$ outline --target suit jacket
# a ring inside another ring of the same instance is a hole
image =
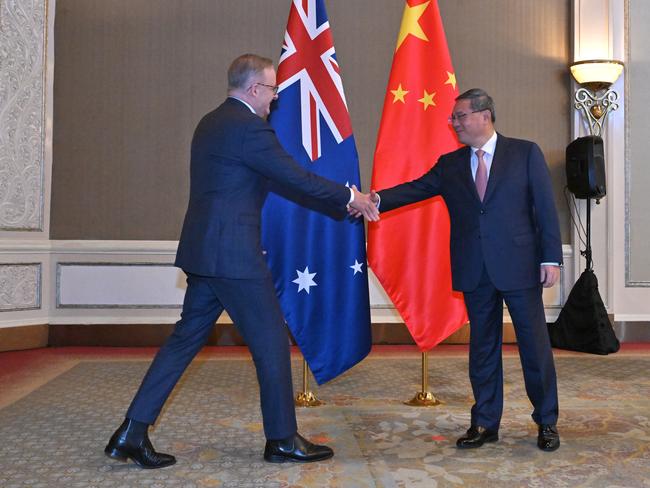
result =
[[[472,291],[478,284],[484,265],[494,285],[502,291],[528,288],[540,284],[540,262],[562,263],[561,238],[549,172],[540,148],[533,142],[509,138],[499,134],[483,203],[478,197],[470,166],[471,148],[467,146],[442,156],[434,167],[420,178],[380,192],[382,212],[438,195],[443,197],[448,208],[451,223],[450,246],[453,289],[461,291]]]
[[[261,210],[267,195],[269,182],[273,181],[290,189],[330,203],[343,209],[350,199],[349,189],[305,170],[283,150],[271,126],[240,101],[229,97],[218,108],[204,116],[195,130],[192,142],[190,170],[190,196],[177,251],[175,265],[190,273],[204,276],[245,279],[262,278],[270,275],[262,250],[260,230]]]

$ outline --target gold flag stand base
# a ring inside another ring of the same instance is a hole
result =
[[[435,397],[432,393],[427,391],[426,392],[422,391],[424,392],[419,392],[410,400],[403,403],[406,405],[418,407],[430,407],[440,405],[443,403]]]
[[[319,406],[324,404],[323,402],[317,399],[311,391],[303,392],[298,394],[295,400],[295,406],[304,407],[314,407]]]
[[[302,407],[315,407],[320,406],[325,404],[325,403],[317,399],[315,395],[309,390],[308,383],[308,367],[305,359],[303,357],[303,391],[298,394],[294,402],[295,406]]]
[[[427,383],[428,373],[428,356],[427,352],[422,352],[422,390],[415,395],[411,400],[404,402],[405,405],[416,407],[432,407],[444,403],[434,396],[431,392],[427,391],[428,387]]]

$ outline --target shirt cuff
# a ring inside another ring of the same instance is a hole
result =
[[[349,206],[354,200],[354,192],[352,188],[349,188],[350,194],[350,198],[347,204]]]
[[[554,262],[544,262],[540,263],[540,266],[561,266],[560,263]]]

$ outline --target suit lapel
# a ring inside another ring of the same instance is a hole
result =
[[[497,143],[495,149],[495,153],[493,157],[486,191],[483,202],[488,200],[505,173],[508,162],[506,155],[509,143],[508,139],[500,134],[497,134]]]

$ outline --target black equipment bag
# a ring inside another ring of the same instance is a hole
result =
[[[552,346],[557,348],[603,355],[618,352],[620,344],[615,334],[598,290],[598,282],[593,270],[587,269],[581,275],[572,290],[555,323],[549,325],[549,333]]]

